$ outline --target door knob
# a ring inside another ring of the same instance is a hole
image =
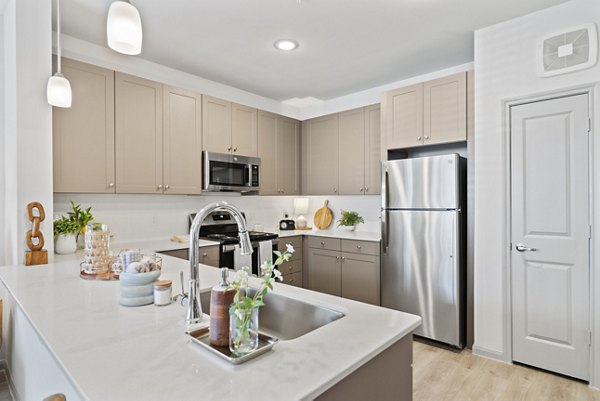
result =
[[[231,151],[232,147],[228,147],[227,150],[230,151]]]
[[[108,184],[109,188],[112,188],[116,185],[114,183],[110,183]]]
[[[235,152],[237,152],[238,148],[236,147],[232,150]]]
[[[363,192],[364,189],[362,187],[358,190],[361,192]]]
[[[420,136],[416,138],[418,139],[416,140],[421,141],[421,137]]]
[[[163,190],[162,189],[162,185],[158,185],[157,187],[157,191]]]
[[[534,251],[538,251],[539,250],[535,248],[531,248],[524,245],[520,243],[518,243],[515,247],[518,252]]]
[[[170,187],[171,186],[167,185],[165,187],[166,190],[170,189]]]
[[[426,136],[424,137],[426,141],[427,140],[429,139],[429,136]]]

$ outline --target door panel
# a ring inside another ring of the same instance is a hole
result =
[[[257,124],[257,109],[246,106],[233,103],[231,106],[232,120],[231,124],[232,136],[231,140],[234,154],[246,156],[257,157],[258,153]]]
[[[338,296],[341,296],[341,260],[339,251],[331,251],[311,248],[309,251],[308,271],[309,289],[320,292]]]
[[[300,147],[299,134],[299,123],[295,120],[283,117],[278,118],[279,127],[277,137],[277,185],[283,195],[295,195],[300,193],[299,161],[300,157],[299,152]]]
[[[422,325],[415,330],[416,334],[458,346],[463,345],[462,330],[462,318],[459,302],[461,298],[459,276],[459,268],[460,253],[458,247],[458,230],[459,212],[451,211],[387,211],[387,223],[389,227],[388,241],[389,247],[382,253],[381,286],[382,306],[414,314],[422,317]]]
[[[342,297],[376,305],[380,305],[380,260],[378,256],[356,254],[352,253],[342,253],[342,269],[341,292]]]
[[[363,195],[365,186],[364,182],[365,160],[364,155],[365,151],[364,124],[364,109],[360,108],[338,114],[339,128],[339,195]]]
[[[423,83],[388,92],[385,94],[383,107],[386,113],[386,145],[387,149],[395,149],[415,147],[423,144]]]
[[[466,71],[452,76],[445,77],[430,81],[424,83],[424,132],[423,139],[425,145],[446,143],[466,140],[466,127],[467,119],[466,100],[467,91],[466,80]]]
[[[513,246],[511,259],[512,271],[513,360],[585,380],[589,379],[588,353],[589,307],[589,263],[588,110],[588,95],[578,95],[511,107],[511,166],[512,226],[511,239]],[[515,249],[518,243],[534,250]]]
[[[163,90],[164,94],[164,111],[163,115],[164,125],[164,135],[163,144],[164,148],[163,159],[164,194],[200,194],[202,189],[202,153],[201,112],[201,95],[182,89],[164,86]]]
[[[364,174],[365,178],[365,194],[370,195],[381,194],[381,114],[380,105],[377,105],[365,107],[365,170]]]
[[[277,178],[277,161],[278,157],[277,153],[278,133],[278,116],[274,114],[260,111],[258,113],[258,139],[259,157],[261,158],[260,175],[260,195],[278,195]]]
[[[163,193],[163,188],[163,157],[163,103],[162,84],[133,76],[115,72],[115,132],[116,166],[116,193]]]
[[[220,99],[203,95],[202,114],[202,140],[203,150],[220,153],[230,153],[232,148],[231,144],[232,128],[232,114],[231,103]]]
[[[307,183],[306,195],[321,195],[332,194],[337,195],[338,191],[339,155],[338,132],[338,115],[334,114],[306,121],[306,129],[303,133],[302,141],[306,143],[304,150],[307,162],[304,167],[307,175],[306,179]]]

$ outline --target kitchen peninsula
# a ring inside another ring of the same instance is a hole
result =
[[[185,308],[176,303],[163,307],[148,306],[135,308],[121,307],[118,302],[119,282],[84,281],[78,277],[81,255],[56,256],[54,263],[39,267],[10,266],[0,267],[0,276],[6,313],[5,350],[18,399],[41,399],[56,393],[64,393],[68,400],[163,400],[174,399],[233,400],[380,399],[410,400],[412,396],[412,332],[420,323],[420,317],[277,283],[275,293],[342,312],[346,316],[293,340],[281,341],[267,354],[241,365],[233,366],[195,345],[185,333],[184,317]],[[189,265],[185,260],[164,256],[162,278],[173,280],[174,293],[179,291],[179,272],[189,275]],[[218,269],[200,265],[201,289],[210,288],[219,281]],[[157,244],[141,245],[143,252],[154,252]],[[214,245],[203,241],[204,246]]]

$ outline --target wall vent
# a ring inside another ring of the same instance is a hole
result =
[[[564,32],[549,35],[541,39],[538,44],[538,76],[545,77],[572,72],[592,67],[596,64],[598,53],[598,41],[596,25],[593,23],[572,28],[572,30]]]

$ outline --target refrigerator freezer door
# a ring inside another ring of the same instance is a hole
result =
[[[459,158],[457,154],[388,161],[382,164],[382,194],[383,208],[400,209],[460,209]]]
[[[460,284],[460,252],[458,242],[458,232],[459,212],[453,211],[384,211],[387,216],[389,247],[382,252],[381,293],[383,306],[422,316],[422,325],[415,330],[415,334],[460,347],[463,346]]]

